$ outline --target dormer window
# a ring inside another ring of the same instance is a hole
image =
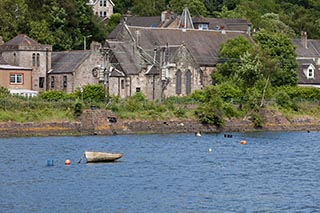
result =
[[[311,68],[309,68],[308,71],[308,78],[314,78],[314,70]]]
[[[308,64],[310,65],[305,64],[307,65],[304,70],[302,71],[304,71],[304,75],[305,75],[307,79],[314,79],[315,75],[315,66],[312,64]]]
[[[208,30],[209,28],[208,24],[204,23],[200,24],[198,26],[199,31],[200,30]]]

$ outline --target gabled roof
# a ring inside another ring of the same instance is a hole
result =
[[[232,32],[226,32],[224,33],[215,31],[203,30],[183,30],[179,29],[159,28],[152,28],[132,27],[128,26],[129,31],[130,31],[138,45],[142,48],[147,52],[151,53],[156,46],[163,46],[167,45],[171,46],[185,44],[199,65],[215,66],[218,61],[218,52],[221,44],[226,42],[228,40],[240,36],[244,37],[251,41],[251,38],[246,33]]]
[[[73,51],[57,52],[53,52],[52,55],[51,59],[52,63],[52,70],[50,73],[54,74],[71,73],[78,67],[82,64],[83,61],[87,59],[90,55],[90,50],[86,51],[80,50],[82,51]]]
[[[20,34],[18,35],[4,44],[4,45],[17,46],[37,46],[42,45],[33,39],[24,34]]]
[[[320,84],[320,76],[319,65],[318,67],[313,59],[297,59],[298,65],[299,65],[298,70],[298,84],[302,84],[306,85],[310,84],[311,85]],[[314,68],[315,66],[314,74],[314,78],[307,78],[307,77],[304,72],[304,70],[308,68],[311,64]]]
[[[302,43],[301,39],[292,39],[292,42],[293,44],[296,48],[296,53],[298,57],[318,57],[319,59],[320,55],[320,40],[316,40],[310,39],[307,40],[307,47],[305,47]]]
[[[117,42],[109,41],[108,44],[111,50],[113,55],[110,58],[112,64],[113,62],[113,67],[127,74],[138,74],[140,70],[140,66],[137,63],[137,59],[135,55],[133,55],[133,51],[132,49],[133,47],[129,44],[125,42]]]
[[[50,45],[43,45],[39,43],[35,40],[31,38],[24,34],[20,34],[15,37],[2,45],[0,45],[0,51],[4,51],[21,50],[30,50],[45,51],[47,50],[52,51],[52,46]]]
[[[195,26],[201,23],[207,23],[209,26],[209,30],[222,30],[222,27],[224,30],[241,31],[248,31],[248,27],[251,26],[251,23],[244,19],[228,18],[209,18],[197,17],[192,19]]]
[[[98,3],[100,1],[98,0],[88,0],[90,1],[86,4],[92,6]],[[112,0],[108,0],[112,5],[113,6],[114,6],[114,2],[113,4]]]

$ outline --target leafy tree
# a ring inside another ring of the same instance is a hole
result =
[[[295,47],[291,42],[290,38],[285,35],[278,33],[269,33],[263,30],[258,33],[254,35],[254,39],[259,45],[262,50],[266,52],[267,55],[277,61],[278,66],[279,65],[278,69],[271,73],[270,79],[272,86],[291,85],[296,85],[298,77],[297,74],[297,64],[296,60]]]
[[[54,42],[54,38],[51,32],[50,31],[49,26],[46,20],[41,20],[43,21],[31,21],[30,24],[30,31],[29,36],[41,43],[46,43],[53,44]]]
[[[269,32],[276,32],[288,35],[288,36],[293,37],[295,36],[295,33],[291,27],[290,27],[280,20],[279,15],[274,13],[267,13],[262,16],[261,15],[261,20],[259,24],[259,28],[262,29],[264,29]]]
[[[239,7],[237,7],[233,10],[229,10],[226,6],[223,6],[221,12],[216,11],[214,12],[213,13],[215,17],[220,18],[242,18],[244,15],[243,16],[242,12]]]
[[[125,14],[128,13],[129,9],[133,6],[133,0],[113,0],[114,4],[115,4],[114,9],[113,7],[115,13]]]
[[[134,0],[133,2],[133,6],[131,9],[133,13],[134,14],[140,16],[151,16],[160,15],[162,11],[164,11],[166,8],[165,0]]]
[[[3,40],[8,40],[12,38],[18,34],[23,31],[24,27],[27,26],[27,16],[28,6],[25,2],[24,0],[17,0],[13,1],[7,0],[1,0],[0,3],[0,35],[5,39]]]
[[[76,97],[77,97],[86,101],[103,101],[105,97],[105,93],[104,88],[102,85],[86,85],[84,86],[83,87],[83,92],[80,91],[80,88],[77,88],[75,92]]]
[[[221,45],[219,52],[219,58],[221,63],[217,65],[217,72],[213,73],[213,77],[217,82],[218,83],[225,81],[229,78],[234,78],[240,62],[240,58],[242,54],[248,51],[252,48],[252,46],[248,40],[241,36],[240,36],[233,39],[227,41],[226,43]]]
[[[170,0],[170,9],[180,14],[182,13],[183,9],[187,7],[189,10],[192,16],[207,16],[208,12],[203,2],[199,0]]]
[[[238,80],[239,84],[244,85],[242,86],[246,88],[249,87],[254,87],[259,79],[262,78],[262,66],[263,66],[257,55],[253,56],[252,54],[247,51],[241,56],[240,57],[240,63],[239,67],[236,71],[236,77]]]

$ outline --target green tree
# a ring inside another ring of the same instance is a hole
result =
[[[261,20],[259,24],[259,28],[261,29],[265,29],[267,31],[272,32],[276,32],[284,34],[290,37],[294,37],[295,35],[295,33],[293,29],[280,20],[280,18],[278,14],[272,13],[267,13],[261,16]]]
[[[252,49],[252,45],[247,39],[242,36],[240,36],[233,39],[229,40],[224,44],[221,45],[219,52],[219,59],[221,63],[217,65],[217,71],[213,73],[213,77],[217,83],[220,83],[225,81],[229,79],[230,78],[235,78],[235,75],[240,63],[240,58],[243,54],[244,53]]]
[[[223,6],[221,12],[216,11],[214,12],[213,13],[215,17],[220,18],[242,18],[244,15],[243,16],[242,12],[239,7],[237,7],[233,10],[229,10],[226,6]]]
[[[13,1],[7,0],[1,0],[0,3],[0,35],[5,39],[3,40],[8,40],[12,38],[23,31],[27,25],[28,20],[27,17],[28,6],[25,2],[24,0],[17,0]]]
[[[134,0],[133,2],[133,6],[131,9],[133,13],[134,14],[140,16],[151,16],[160,15],[162,11],[164,11],[166,8],[165,0]]]
[[[295,50],[295,46],[291,42],[290,38],[285,35],[278,33],[270,33],[263,30],[254,35],[254,39],[259,45],[262,50],[271,58],[279,65],[278,69],[271,73],[270,79],[272,86],[291,85],[297,85],[298,76],[297,75],[297,66]]]
[[[186,9],[186,6],[189,10],[192,16],[207,16],[208,12],[204,4],[201,0],[170,0],[170,9],[177,13],[181,14],[185,7]]]

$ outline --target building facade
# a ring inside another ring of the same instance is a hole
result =
[[[9,64],[13,66],[22,67],[27,67],[32,69],[31,90],[39,91],[39,92],[47,90],[47,74],[51,67],[51,59],[52,45],[43,45],[32,39],[26,35],[21,34],[0,46],[0,52],[4,60]]]
[[[87,2],[87,5],[91,6],[95,15],[101,17],[105,19],[109,18],[113,13],[114,2],[113,4],[112,0],[90,0],[88,4]]]

